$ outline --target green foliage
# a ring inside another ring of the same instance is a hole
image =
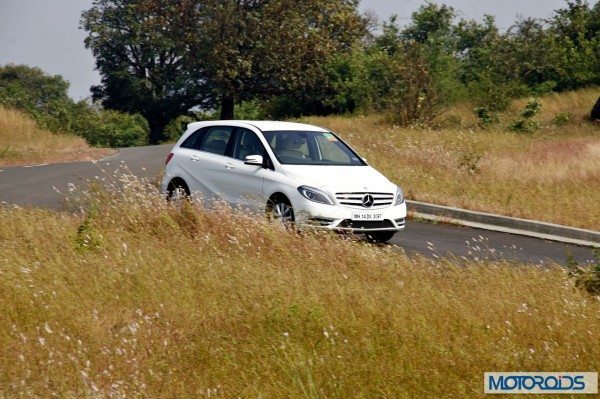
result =
[[[81,224],[78,227],[75,238],[75,249],[81,252],[97,250],[100,246],[102,241],[100,236],[94,227],[93,224],[98,212],[97,205],[92,204]]]
[[[92,145],[102,147],[123,147],[144,145],[148,143],[148,137],[149,129],[148,122],[141,115],[137,114],[133,115],[117,111],[108,110],[97,112],[89,112],[86,117],[82,118],[79,126],[80,134]]]
[[[147,144],[148,124],[140,115],[131,115],[113,111],[105,111],[99,108],[94,108],[84,101],[75,102],[69,98],[67,92],[69,84],[60,76],[52,76],[45,74],[40,68],[34,68],[24,65],[8,65],[0,67],[0,105],[18,109],[27,113],[42,127],[51,131],[76,134],[86,139],[92,145],[117,147]]]
[[[538,98],[534,98],[528,102],[523,110],[520,114],[520,119],[513,122],[509,125],[509,129],[513,131],[529,133],[539,129],[540,125],[538,121],[532,119],[540,112],[541,108],[541,103]]]
[[[492,111],[485,107],[478,107],[474,109],[481,127],[486,127],[498,123],[499,120],[497,112]]]
[[[75,106],[67,94],[69,84],[62,77],[57,75],[53,76],[45,74],[41,69],[22,65],[10,65],[0,66],[0,105],[25,111],[43,128],[53,131],[61,130],[70,131],[69,126]]]
[[[243,118],[277,118],[376,111],[386,111],[391,122],[400,124],[427,123],[442,106],[466,100],[486,113],[479,116],[483,126],[494,122],[494,113],[505,111],[514,98],[576,88],[600,82],[600,3],[592,7],[584,0],[569,1],[548,20],[520,19],[504,33],[499,30],[493,17],[486,15],[481,21],[458,19],[453,7],[428,2],[413,13],[406,27],[399,27],[396,16],[383,23],[380,34],[366,35],[367,18],[358,14],[356,0],[335,0],[259,2],[207,1],[180,2],[166,7],[159,0],[145,0],[131,4],[113,0],[99,0],[83,16],[83,26],[89,33],[86,43],[93,51],[103,78],[101,86],[94,89],[95,98],[103,101],[106,107],[141,113],[148,118],[152,130],[151,141],[158,141],[168,121],[194,107],[211,110],[220,107],[220,118],[233,119],[235,104]],[[535,122],[515,121],[515,130],[535,129]]]
[[[200,63],[197,39],[201,33],[196,16],[198,7],[194,2],[179,2],[145,1],[125,2],[113,0],[96,0],[92,8],[82,14],[82,28],[89,32],[84,44],[92,51],[96,59],[96,66],[102,76],[101,85],[92,88],[94,100],[101,101],[104,107],[131,113],[139,113],[147,119],[151,128],[150,142],[155,143],[161,141],[164,128],[170,120],[187,112],[192,107],[210,107],[214,105],[210,86],[206,80],[206,68]]]
[[[316,88],[322,85],[323,72],[329,55],[346,51],[366,32],[366,22],[357,14],[357,0],[319,0],[307,2],[288,0],[274,2],[200,1],[177,2],[168,4],[158,0],[148,0],[130,3],[114,0],[97,0],[91,9],[83,13],[82,25],[88,33],[86,44],[96,58],[96,65],[102,76],[102,84],[94,89],[95,99],[102,100],[105,107],[140,113],[150,121],[152,142],[161,141],[163,129],[170,120],[194,107],[208,109],[220,103],[222,119],[232,119],[236,102]]]
[[[242,101],[237,107],[236,114],[236,118],[244,120],[257,120],[266,119],[266,114],[264,108],[258,100],[251,100],[249,101]]]
[[[188,115],[181,115],[171,121],[165,128],[163,135],[165,137],[165,141],[174,141],[178,140],[186,129],[188,124],[198,120]]]
[[[575,261],[571,253],[567,253],[567,258],[566,265],[569,271],[569,276],[573,278],[576,286],[583,289],[593,295],[600,295],[600,248],[594,248],[593,253],[595,258],[595,262],[585,267],[580,266],[578,262]]]
[[[555,125],[560,126],[566,125],[572,121],[573,117],[571,113],[567,112],[560,112],[555,115],[555,116],[552,121]]]

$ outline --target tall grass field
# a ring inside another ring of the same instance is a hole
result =
[[[0,397],[123,398],[455,398],[482,397],[484,371],[597,371],[600,363],[600,300],[578,288],[559,265],[543,267],[504,262],[479,262],[408,257],[398,248],[347,240],[335,235],[290,231],[259,218],[219,208],[206,209],[199,204],[170,205],[151,190],[130,179],[118,195],[100,191],[79,200],[80,212],[66,213],[38,209],[0,208]]]
[[[517,100],[508,112],[498,115],[498,123],[481,129],[470,104],[461,104],[447,110],[437,117],[433,127],[403,128],[389,125],[381,116],[317,117],[304,118],[306,122],[326,127],[337,132],[364,156],[376,168],[405,189],[407,198],[427,202],[596,230],[600,230],[600,125],[589,122],[589,113],[600,93],[598,88],[548,95],[538,99],[542,109],[534,119],[539,128],[531,132],[510,131],[508,127],[516,119],[528,100]]]

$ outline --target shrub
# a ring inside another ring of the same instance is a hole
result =
[[[520,132],[532,132],[540,128],[540,122],[532,120],[541,110],[541,103],[538,98],[534,98],[528,102],[524,109],[520,114],[520,119],[513,122],[509,125],[509,129],[513,131]]]
[[[557,113],[553,119],[553,123],[558,126],[562,126],[568,124],[572,119],[572,114],[568,112],[559,112],[561,113]]]
[[[163,134],[165,138],[165,141],[170,142],[177,141],[181,136],[186,129],[188,124],[197,121],[197,119],[188,115],[181,115],[171,121],[165,128]]]
[[[485,107],[479,107],[474,109],[477,116],[480,126],[486,127],[492,124],[498,123],[499,120],[497,112],[492,111]]]
[[[258,100],[252,101],[244,101],[240,103],[236,109],[235,114],[235,119],[248,120],[260,120],[266,118],[265,111]]]
[[[585,267],[580,266],[573,258],[572,254],[568,254],[567,262],[567,266],[569,269],[569,276],[575,279],[576,286],[581,288],[593,295],[600,295],[600,249],[598,247],[592,251],[596,260],[595,263]]]
[[[96,146],[121,147],[144,145],[148,143],[148,137],[149,129],[148,122],[141,115],[137,114],[133,115],[111,110],[104,110],[89,113],[81,118],[84,119],[79,122],[79,126],[80,134],[87,140],[89,144]]]
[[[131,115],[115,111],[107,111],[96,108],[84,101],[75,102],[69,98],[67,91],[70,84],[59,75],[53,76],[47,74],[40,69],[23,65],[7,65],[0,67],[0,105],[17,109],[26,113],[34,119],[41,128],[56,132],[72,133],[85,138],[88,143],[95,146],[103,146],[120,147],[147,144],[148,123],[141,115]]]

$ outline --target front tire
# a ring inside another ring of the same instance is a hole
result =
[[[270,199],[267,205],[266,212],[268,218],[272,220],[277,221],[283,225],[284,227],[288,228],[294,225],[295,218],[292,206],[289,200],[285,197],[281,196]]]
[[[378,231],[380,232],[375,232],[367,233],[365,234],[367,241],[371,242],[372,243],[385,243],[392,239],[396,232],[394,231]]]

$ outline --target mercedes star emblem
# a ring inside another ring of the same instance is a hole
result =
[[[362,202],[363,207],[369,207],[373,206],[374,202],[374,199],[372,195],[368,194],[363,197]]]

